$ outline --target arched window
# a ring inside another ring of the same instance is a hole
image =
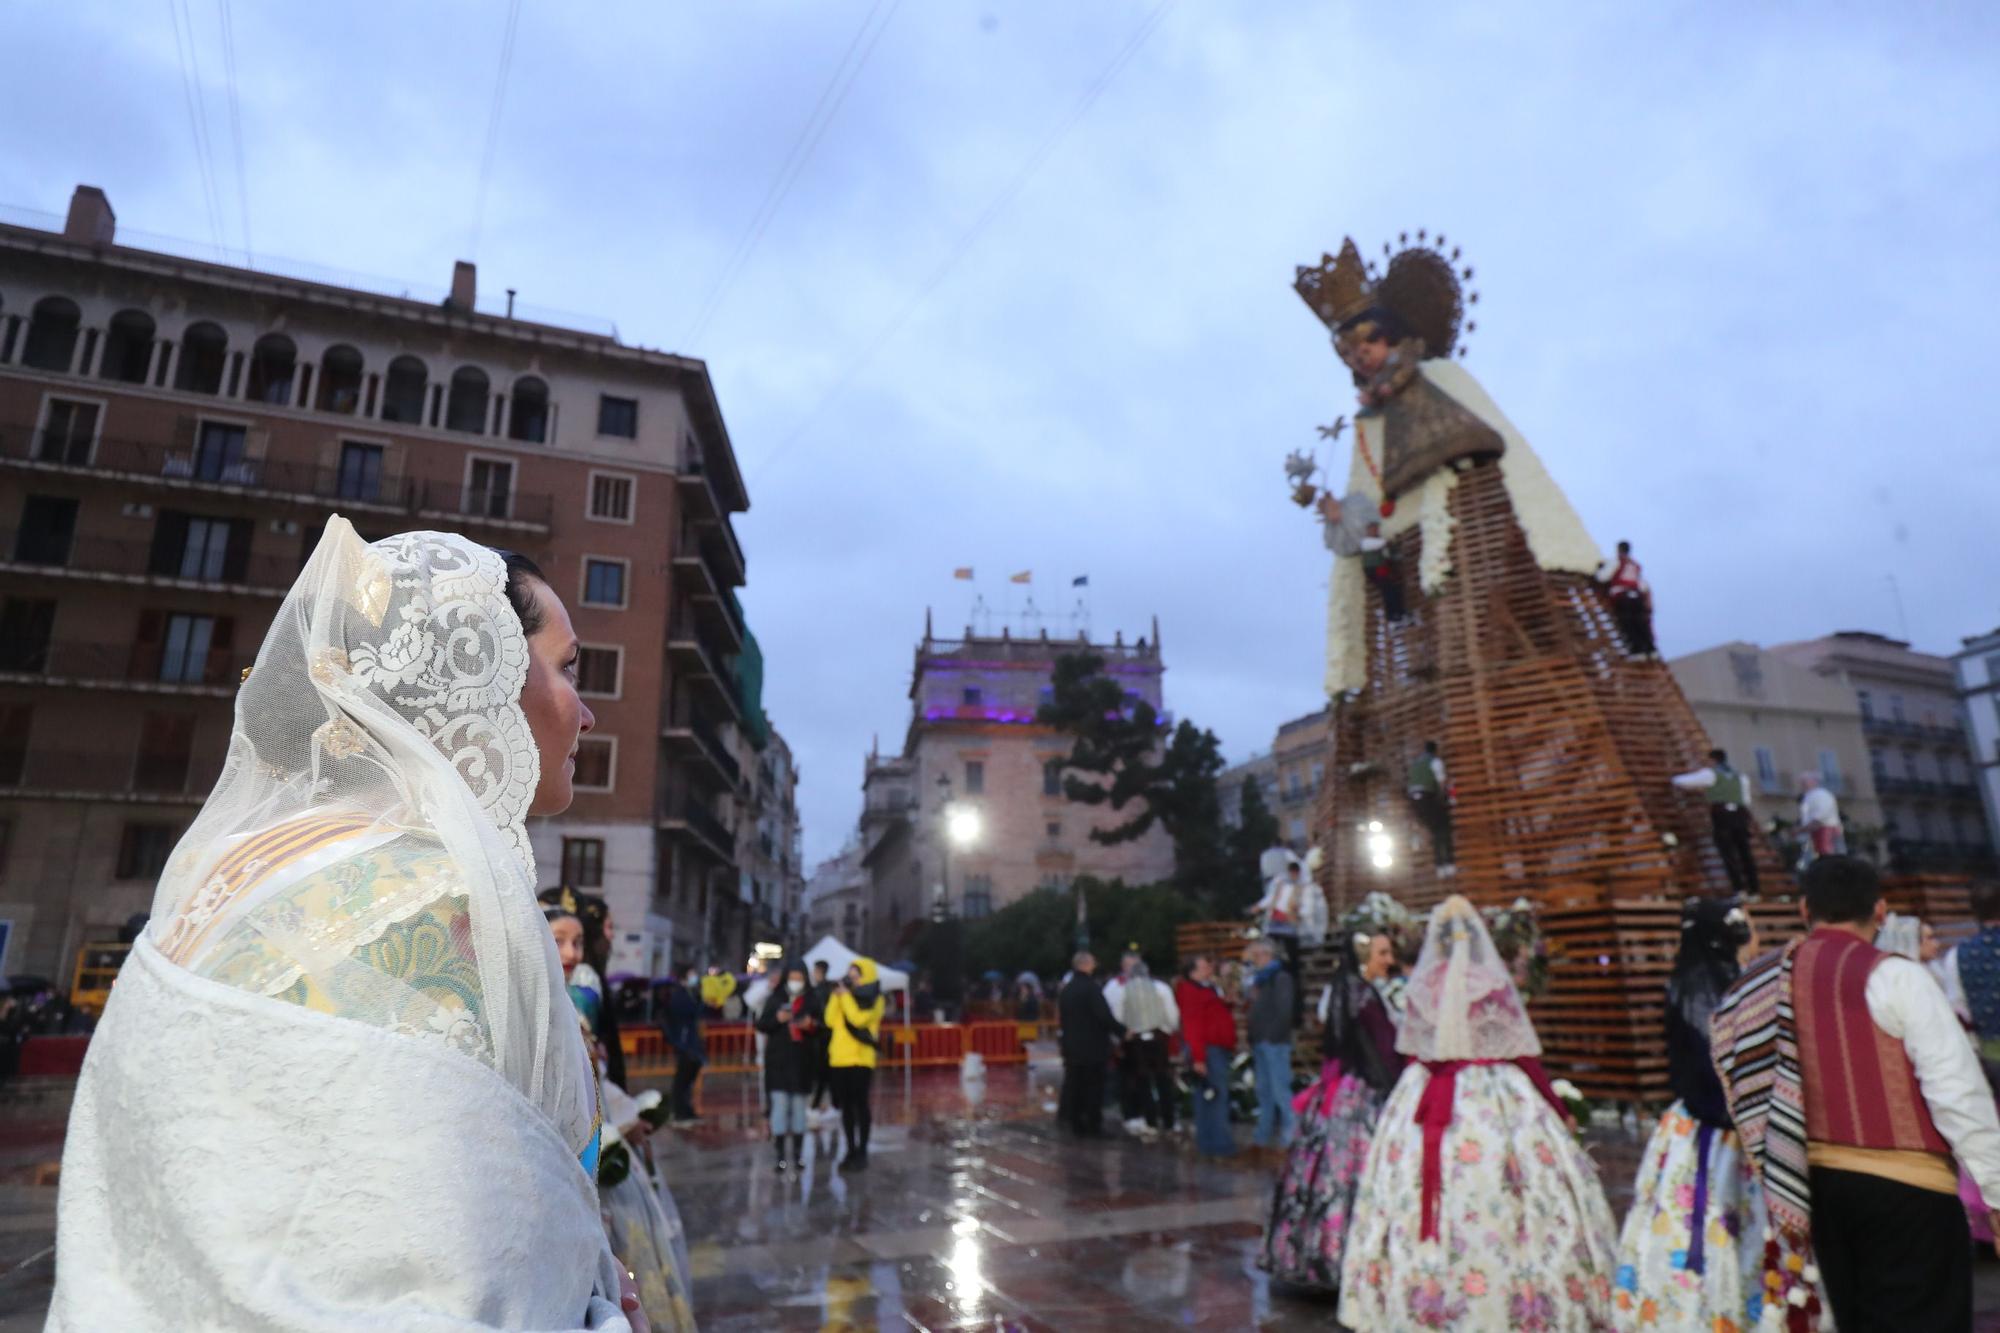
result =
[[[359,409],[363,374],[363,358],[357,349],[345,344],[328,348],[322,358],[317,396],[318,410],[352,415]]]
[[[201,322],[188,327],[183,334],[174,387],[179,390],[213,395],[220,394],[227,357],[227,336],[222,328],[212,322]]]
[[[109,322],[99,370],[100,378],[136,384],[145,384],[153,353],[155,332],[155,321],[143,311],[125,310],[114,315]]]
[[[413,424],[422,424],[428,383],[427,369],[424,363],[414,356],[405,355],[398,357],[389,364],[386,374],[380,416],[385,421]]]
[[[253,347],[246,396],[251,401],[277,405],[289,405],[292,401],[296,371],[296,346],[288,336],[273,333],[264,335]]]
[[[488,407],[489,381],[486,373],[474,367],[460,367],[452,376],[446,405],[445,426],[451,430],[479,434],[485,433]]]
[[[527,376],[516,381],[513,388],[508,434],[513,440],[538,443],[546,443],[548,420],[548,387],[539,377]]]
[[[22,355],[22,364],[35,369],[63,372],[70,370],[80,324],[80,310],[76,303],[65,297],[45,297],[35,305],[31,314]]]

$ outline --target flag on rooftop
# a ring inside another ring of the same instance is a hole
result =
[[[1023,571],[1010,576],[1010,582],[1016,584],[1029,584],[1032,580],[1032,576],[1031,571]]]
[[[973,580],[974,576],[974,572],[973,567],[959,567],[953,570],[953,578],[957,580],[968,581]]]
[[[1072,587],[1085,587],[1089,586],[1089,575],[1076,576],[1072,581]]]

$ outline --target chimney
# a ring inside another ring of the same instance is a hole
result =
[[[113,244],[115,232],[115,215],[104,192],[98,187],[79,184],[73,193],[63,232],[65,239],[84,244],[103,246]]]
[[[475,308],[476,290],[476,267],[473,262],[461,260],[455,262],[448,304],[453,308],[468,312]]]

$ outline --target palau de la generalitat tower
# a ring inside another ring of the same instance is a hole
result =
[[[1421,232],[1374,265],[1350,241],[1316,267],[1298,269],[1295,290],[1334,335],[1335,349],[1359,392],[1347,486],[1338,496],[1312,482],[1313,462],[1296,455],[1288,466],[1298,504],[1319,507],[1332,552],[1326,655],[1333,746],[1315,830],[1328,859],[1320,878],[1335,910],[1380,889],[1415,907],[1458,891],[1482,903],[1576,904],[1730,891],[1701,797],[1676,790],[1673,775],[1704,765],[1710,741],[1663,661],[1628,650],[1595,577],[1603,554],[1531,446],[1454,356],[1468,304],[1456,251]],[[1456,868],[1440,874],[1430,837],[1410,799],[1411,771],[1435,740],[1451,809]],[[1756,850],[1766,894],[1790,888],[1764,838]],[[1391,619],[1383,594],[1400,589],[1403,615]],[[1321,435],[1346,434],[1344,421]]]

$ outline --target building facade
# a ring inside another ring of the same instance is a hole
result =
[[[766,745],[746,762],[746,815],[738,828],[740,899],[748,906],[749,928],[756,942],[778,943],[790,948],[800,945],[806,929],[801,910],[805,881],[801,866],[802,831],[797,802],[798,770],[789,745],[777,730],[768,729]]]
[[[1110,644],[1010,635],[937,639],[928,627],[915,655],[910,693],[912,716],[900,755],[870,755],[863,772],[862,857],[870,878],[869,948],[885,958],[903,957],[918,924],[942,912],[968,919],[980,918],[1038,888],[1066,888],[1080,875],[1141,885],[1170,878],[1175,865],[1171,841],[1157,825],[1138,839],[1109,846],[1092,840],[1089,833],[1121,824],[1130,815],[1067,800],[1060,766],[1071,750],[1068,737],[1035,721],[1038,709],[1053,695],[1052,676],[1058,656],[1085,651],[1104,657],[1106,673],[1122,682],[1128,699],[1144,701],[1163,714],[1163,665],[1157,636],[1128,645],[1120,634]],[[954,845],[945,828],[948,811],[961,806],[976,815],[977,833],[962,845]]]
[[[1991,874],[1995,869],[1994,841],[1976,775],[1972,742],[1960,706],[1952,659],[1914,651],[1907,642],[1868,632],[1843,631],[1817,639],[1772,647],[1772,654],[1841,684],[1856,700],[1868,753],[1871,778],[1882,807],[1887,864],[1898,871]]]
[[[1332,754],[1331,709],[1323,709],[1280,724],[1271,748],[1276,770],[1274,789],[1265,790],[1266,801],[1278,820],[1283,840],[1294,852],[1303,855],[1311,844],[1314,815]]]
[[[615,969],[652,972],[702,957],[712,897],[738,893],[734,820],[746,780],[729,752],[742,711],[734,668],[745,632],[732,595],[747,573],[731,519],[749,503],[704,363],[623,345],[611,336],[480,312],[473,266],[461,263],[443,303],[418,301],[118,245],[110,202],[82,186],[61,232],[0,225],[0,916],[10,936],[4,968],[66,979],[76,948],[149,909],[159,869],[220,771],[237,680],[330,515],[343,514],[369,539],[421,527],[454,531],[534,558],[569,608],[581,643],[579,685],[597,721],[578,754],[575,804],[565,816],[529,823],[541,880],[605,893],[617,922]]]
[[[830,935],[857,949],[867,948],[871,884],[858,841],[835,856],[819,863],[804,888],[803,901],[805,948],[809,948],[821,939]]]
[[[1815,773],[1838,800],[1850,851],[1881,861],[1887,852],[1883,810],[1875,789],[1859,704],[1853,692],[1836,681],[1751,643],[1734,642],[1675,659],[1668,665],[1710,738],[1753,783],[1755,815],[1760,826],[1798,824],[1799,777]],[[1689,772],[1706,764],[1706,755],[1689,754],[1682,761]]]
[[[1242,822],[1242,804],[1246,785],[1254,781],[1267,807],[1275,804],[1278,769],[1276,756],[1267,750],[1227,769],[1217,777],[1218,797],[1222,822],[1228,828],[1239,828]]]
[[[1962,648],[1952,659],[1961,722],[1966,730],[1971,768],[1980,794],[1988,829],[2000,832],[2000,627],[1990,632],[1962,639]]]

